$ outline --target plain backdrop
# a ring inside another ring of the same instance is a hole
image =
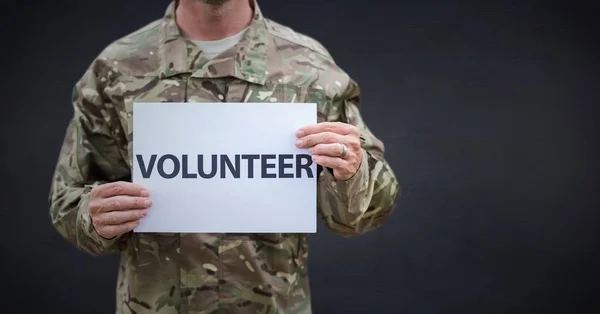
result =
[[[315,314],[396,313],[598,313],[599,241],[597,233],[598,187],[598,60],[597,5],[578,1],[450,1],[446,0],[382,1],[263,0],[258,3],[267,16],[321,41],[345,70],[362,85],[362,115],[370,127],[385,143],[387,156],[405,191],[390,222],[377,231],[357,238],[343,239],[319,227],[319,233],[311,237],[310,272]],[[1,290],[0,307],[3,313],[113,313],[118,256],[95,258],[83,254],[59,237],[49,222],[47,198],[51,177],[71,109],[71,87],[96,55],[111,42],[162,16],[168,3],[164,0],[96,1],[6,1],[2,2],[1,132]]]

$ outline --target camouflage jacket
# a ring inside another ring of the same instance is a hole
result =
[[[308,239],[307,234],[159,234],[129,233],[114,239],[106,240],[95,232],[88,212],[89,192],[93,186],[112,181],[130,181],[132,169],[132,102],[309,102],[318,104],[318,121],[343,121],[357,126],[362,134],[363,160],[358,173],[346,182],[336,181],[328,169],[322,169],[318,179],[318,215],[328,229],[342,236],[358,235],[377,228],[388,218],[400,193],[394,173],[384,158],[384,145],[368,130],[359,113],[359,89],[356,83],[336,65],[326,49],[316,41],[262,16],[259,7],[254,3],[254,19],[238,45],[210,60],[206,59],[196,45],[182,37],[175,21],[176,2],[172,2],[164,17],[110,44],[93,62],[74,88],[73,97],[74,115],[68,126],[53,179],[49,200],[52,223],[61,235],[81,250],[94,255],[121,254],[116,291],[116,313],[311,313],[309,284],[307,275]]]

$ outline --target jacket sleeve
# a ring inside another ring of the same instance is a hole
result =
[[[378,228],[388,219],[392,212],[400,195],[400,186],[392,169],[384,158],[384,145],[369,129],[363,120],[359,111],[360,91],[359,86],[351,79],[348,87],[342,95],[333,100],[332,107],[327,120],[348,123],[357,127],[361,133],[362,153],[362,162],[357,173],[351,178],[345,181],[336,180],[331,169],[323,168],[319,176],[318,199],[319,216],[327,228],[339,235],[346,237],[358,235]]]
[[[72,97],[74,113],[68,124],[52,180],[49,196],[50,214],[51,222],[60,235],[84,252],[97,256],[121,251],[126,243],[128,235],[108,240],[100,236],[95,230],[91,221],[88,208],[91,190],[94,186],[108,182],[117,181],[128,177],[130,171],[120,153],[107,110],[109,106],[103,100],[97,86],[97,78],[91,66],[81,79],[74,86]]]

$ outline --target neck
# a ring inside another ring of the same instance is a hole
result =
[[[253,15],[253,11],[248,0],[233,0],[223,1],[218,5],[205,3],[209,1],[197,0],[180,0],[176,12],[176,22],[182,34],[187,38],[191,40],[196,40],[209,41],[222,39],[238,33],[248,26],[252,19]]]

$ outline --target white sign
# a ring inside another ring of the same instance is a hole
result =
[[[317,187],[316,166],[311,159],[307,149],[299,149],[295,146],[297,129],[317,122],[316,103],[135,103],[133,111],[133,182],[145,186],[149,191],[153,204],[148,210],[148,214],[134,231],[140,232],[213,233],[315,233],[317,221],[316,196]]]

